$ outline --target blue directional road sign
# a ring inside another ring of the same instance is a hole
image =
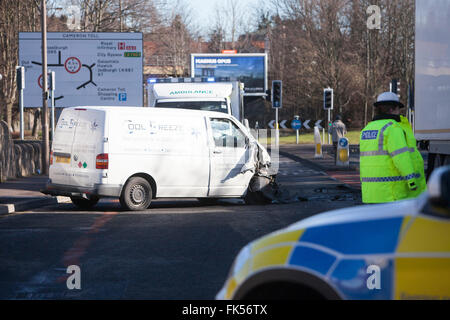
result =
[[[291,128],[295,130],[299,130],[301,128],[302,124],[300,120],[296,119],[292,120],[291,124]]]
[[[344,137],[339,139],[339,143],[340,147],[345,148],[347,147],[348,143],[348,139]]]

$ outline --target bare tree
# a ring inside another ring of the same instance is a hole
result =
[[[139,31],[148,32],[160,23],[157,7],[158,3],[155,1],[129,0],[69,0],[70,5],[80,8],[81,15],[80,30],[84,32],[110,32],[114,31],[118,32],[135,31]]]
[[[18,31],[28,31],[35,30],[38,21],[37,8],[35,2],[31,0],[23,1],[5,0],[1,0],[0,9],[0,73],[4,77],[0,82],[0,118],[5,119],[11,130],[13,122],[13,107],[16,102],[17,95],[16,74],[15,68],[18,64]]]
[[[300,112],[305,115],[319,117],[324,114],[321,109],[323,88],[329,86],[335,90],[335,112],[343,113],[362,125],[366,123],[373,112],[373,102],[379,92],[386,91],[391,78],[401,79],[403,96],[406,97],[407,83],[413,80],[414,30],[414,5],[412,0],[402,0],[396,1],[379,0],[271,0],[272,26],[267,34],[270,46],[269,73],[271,79],[283,79],[284,113]],[[378,5],[381,9],[381,29],[369,29],[366,22],[369,17],[366,9],[371,5]]]
[[[213,53],[219,53],[225,48],[226,36],[227,22],[226,24],[227,19],[225,18],[223,6],[217,3],[216,3],[214,11],[214,18],[212,26],[208,33],[209,38],[209,42],[208,49]]]
[[[227,15],[230,22],[229,32],[230,34],[230,40],[232,48],[232,49],[236,49],[236,46],[237,34],[240,30],[239,29],[241,25],[242,27],[243,21],[242,22],[243,14],[243,10],[242,3],[238,0],[228,0],[227,4],[227,8],[226,15]]]
[[[245,7],[243,3],[237,0],[228,0],[223,3],[216,3],[214,13],[214,20],[210,29],[209,32],[210,37],[214,36],[213,40],[217,42],[219,34],[223,40],[223,42],[229,42],[230,48],[228,49],[237,49],[239,45],[238,41],[241,35],[250,32],[249,28],[252,24],[248,20],[244,22],[247,17],[248,17],[247,12],[249,9]],[[223,47],[223,43],[220,43],[219,47]],[[216,48],[217,46],[211,46]]]
[[[164,65],[170,65],[172,70],[171,75],[176,76],[185,76],[189,74],[190,64],[190,49],[192,46],[194,38],[198,38],[198,35],[191,31],[191,27],[195,29],[192,23],[192,17],[191,10],[188,4],[182,0],[178,0],[175,6],[170,6],[166,5],[159,8],[161,15],[161,24],[150,33],[148,35],[148,39],[158,44],[158,49],[154,54],[166,56]]]

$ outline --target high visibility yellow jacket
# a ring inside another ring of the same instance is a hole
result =
[[[418,195],[418,179],[423,176],[423,169],[418,171],[419,163],[415,164],[414,159],[411,154],[414,150],[407,143],[406,133],[402,128],[400,124],[401,120],[399,116],[386,115],[375,119],[366,126],[362,131],[360,137],[360,174],[362,194],[362,200],[366,203],[375,203],[390,202],[415,197]]]
[[[412,128],[407,118],[401,115],[400,116],[401,122],[399,123],[402,129],[404,130],[406,138],[406,142],[411,152],[410,154],[413,162],[415,172],[419,173],[420,177],[416,179],[417,185],[417,190],[412,192],[412,196],[414,197],[419,195],[426,190],[427,186],[426,184],[424,162],[422,156],[417,148],[417,142],[414,135]]]

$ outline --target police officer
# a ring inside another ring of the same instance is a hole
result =
[[[377,116],[362,130],[360,137],[360,174],[363,203],[378,203],[395,201],[415,197],[424,191],[426,187],[424,173],[423,160],[415,145],[415,139],[408,121],[400,116],[400,109],[405,107],[399,100],[397,95],[391,92],[384,92],[378,96],[377,100],[374,104]]]

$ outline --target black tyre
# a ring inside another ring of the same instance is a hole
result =
[[[92,208],[98,203],[99,199],[98,197],[93,197],[89,199],[73,197],[70,197],[73,204],[77,207],[84,210],[87,210]]]
[[[120,201],[121,205],[124,209],[135,211],[148,209],[152,199],[152,189],[150,183],[145,179],[141,177],[132,177],[128,182],[124,188],[120,197]]]
[[[253,192],[253,191],[248,190],[246,195],[244,197],[244,202],[248,205],[263,205],[271,203],[271,200],[264,196],[262,192],[260,191]]]

